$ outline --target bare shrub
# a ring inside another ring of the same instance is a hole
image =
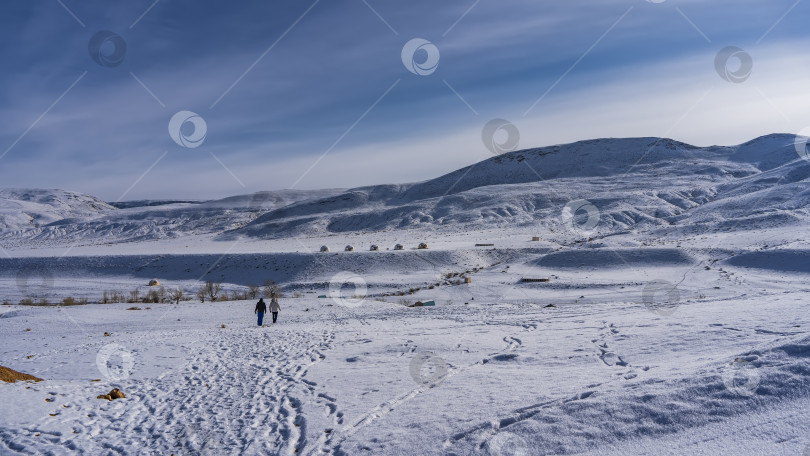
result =
[[[230,295],[232,301],[246,300],[250,299],[250,290],[245,290],[243,291],[233,290]]]
[[[268,298],[279,298],[283,297],[281,291],[281,287],[272,280],[268,280],[264,282],[264,296]]]
[[[179,288],[176,288],[170,292],[170,299],[176,303],[177,305],[180,301],[185,299],[185,296],[183,290]]]
[[[219,282],[214,282],[209,280],[205,282],[205,283],[202,287],[204,297],[206,297],[212,302],[217,301],[222,290],[222,284]]]
[[[102,297],[102,303],[123,303],[128,301],[127,297],[122,292],[118,291],[105,291]]]
[[[156,290],[149,290],[143,300],[144,303],[157,303],[161,302],[161,299],[158,291]]]
[[[260,292],[260,287],[252,284],[248,286],[248,294],[251,299],[253,299],[257,298]]]

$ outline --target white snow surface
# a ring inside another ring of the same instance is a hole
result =
[[[207,202],[148,202],[108,204],[90,196],[58,190],[0,190],[0,337],[0,365],[43,378],[44,382],[0,384],[0,454],[166,455],[170,454],[333,455],[607,455],[810,455],[810,285],[810,250],[807,239],[810,164],[796,153],[792,135],[770,135],[739,146],[700,148],[658,138],[606,139],[505,154],[427,182],[341,190],[264,192]],[[229,294],[272,278],[284,288],[279,322],[256,326],[253,301],[97,304],[103,291],[146,292],[151,278],[192,295],[204,280],[220,281]],[[69,295],[92,303],[78,306],[18,306],[23,297],[57,303]],[[95,398],[119,387],[128,397],[110,402]],[[405,307],[417,301],[436,301],[434,307]]]

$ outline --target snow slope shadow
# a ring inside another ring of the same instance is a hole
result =
[[[502,434],[518,437],[527,453],[532,448],[544,448],[545,454],[568,454],[593,450],[603,445],[636,438],[687,432],[691,429],[765,408],[781,401],[810,396],[810,337],[803,335],[800,339],[786,340],[771,348],[752,350],[726,363],[708,365],[694,376],[672,380],[651,378],[640,382],[621,385],[611,381],[591,390],[573,393],[569,397],[551,400],[515,410],[509,415],[497,417],[472,428],[458,432],[444,442],[445,455],[491,454],[492,447]]]
[[[764,251],[744,253],[733,257],[725,261],[726,264],[732,266],[790,272],[810,273],[810,251],[806,250],[774,250],[772,251]]]
[[[549,268],[575,268],[584,266],[605,268],[614,267],[675,266],[683,266],[695,264],[695,260],[683,251],[675,249],[608,249],[602,250],[591,249],[587,250],[570,250],[551,253],[531,262],[532,265]]]

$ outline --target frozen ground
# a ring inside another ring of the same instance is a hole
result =
[[[664,139],[602,140],[508,154],[424,183],[345,190],[262,193],[209,202],[107,204],[85,195],[59,191],[4,190],[0,202],[0,295],[10,304],[0,306],[0,365],[46,379],[38,384],[1,384],[0,454],[331,454],[526,455],[543,454],[810,455],[810,315],[810,248],[807,239],[810,164],[795,153],[794,138],[776,134],[740,146],[699,149]],[[252,301],[163,304],[95,304],[67,307],[16,306],[21,297],[57,301],[67,296],[97,301],[104,290],[145,292],[150,278],[192,294],[203,280],[221,281],[229,292],[272,278],[285,287],[279,324],[256,327]],[[94,399],[116,386],[128,397],[111,402]],[[433,299],[436,307],[404,307],[410,302]],[[523,278],[550,280],[525,284]],[[333,251],[316,253],[325,244]]]
[[[251,301],[144,305],[137,312],[122,304],[54,308],[4,307],[0,319],[4,365],[47,379],[43,383],[0,386],[5,411],[0,430],[0,451],[27,454],[539,454],[800,454],[808,444],[808,380],[810,376],[810,319],[804,311],[809,291],[784,276],[733,268],[732,290],[713,289],[722,274],[701,269],[689,286],[706,294],[668,307],[643,301],[641,287],[628,284],[608,299],[595,297],[575,303],[522,289],[491,288],[518,276],[495,269],[477,274],[474,284],[447,288],[438,307],[408,308],[392,302],[307,298],[283,299],[280,322],[256,328]],[[129,397],[109,403],[94,398],[117,386]],[[582,285],[571,297],[606,294],[604,288]]]

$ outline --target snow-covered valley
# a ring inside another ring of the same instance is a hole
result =
[[[204,202],[105,203],[91,196],[56,190],[0,190],[0,332],[3,342],[0,365],[43,378],[44,382],[0,384],[5,413],[0,425],[0,454],[492,454],[800,454],[809,451],[810,320],[805,311],[809,297],[810,247],[807,240],[810,164],[796,149],[797,137],[773,134],[736,147],[698,148],[664,138],[607,139],[508,153],[423,183],[345,189],[267,192]],[[239,293],[272,279],[283,288],[279,323],[256,327],[253,298],[200,303],[193,293],[208,280],[223,283],[223,293]],[[181,303],[98,303],[105,291],[148,293],[153,278],[167,289],[182,289],[188,298]],[[58,304],[67,296],[91,302],[80,306],[22,306],[22,298]],[[95,398],[116,386],[128,397],[109,402]],[[432,300],[436,306],[407,307]]]

